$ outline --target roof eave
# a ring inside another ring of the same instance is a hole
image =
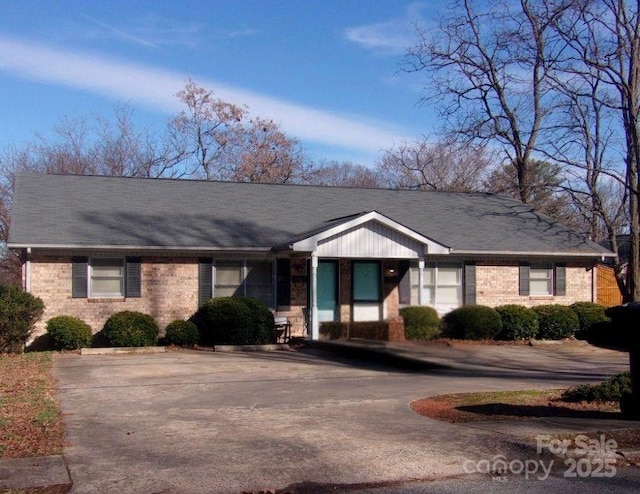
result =
[[[451,249],[451,255],[472,255],[493,256],[516,257],[536,256],[553,257],[567,257],[590,258],[594,258],[615,257],[614,252],[604,252],[600,253],[594,252],[582,252],[560,251],[511,251],[507,250],[503,251],[488,251],[466,250],[461,250]]]
[[[102,245],[70,244],[37,244],[15,243],[7,243],[8,249],[21,249],[25,248],[38,249],[91,250],[113,250],[146,251],[173,251],[171,252],[183,251],[197,252],[204,251],[263,251],[268,252],[273,249],[270,247],[229,247],[207,246],[195,246],[191,247],[179,246],[151,246],[129,245],[110,245],[106,244]]]

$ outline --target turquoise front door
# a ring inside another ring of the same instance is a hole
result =
[[[381,265],[380,261],[374,260],[370,261],[352,261],[352,315],[353,321],[377,321],[382,319],[382,280]]]
[[[317,294],[318,316],[318,321],[334,321],[338,319],[338,261],[326,261],[320,260],[318,265],[317,276]]]

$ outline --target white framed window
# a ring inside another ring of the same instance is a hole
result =
[[[215,261],[214,266],[214,297],[237,296],[245,296],[259,299],[269,307],[274,307],[274,270],[273,261]]]
[[[119,298],[125,296],[125,263],[123,258],[91,258],[89,264],[89,296],[93,298]]]
[[[462,265],[455,263],[430,263],[425,266],[423,273],[423,293],[424,297],[423,304],[439,309],[446,310],[463,305]],[[412,263],[411,267],[406,276],[409,276],[410,297],[401,294],[401,299],[406,300],[412,305],[418,305],[420,300],[419,295],[419,271],[417,263]],[[401,282],[401,291],[403,286]]]
[[[536,296],[552,295],[554,294],[553,279],[553,267],[550,265],[531,265],[529,272],[529,285],[530,295]]]

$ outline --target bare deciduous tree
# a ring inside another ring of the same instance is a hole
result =
[[[424,73],[427,79],[424,100],[441,102],[441,113],[445,120],[448,132],[467,142],[492,143],[500,146],[504,161],[514,167],[519,197],[525,203],[530,201],[533,190],[529,174],[537,140],[553,96],[547,84],[549,22],[557,13],[527,0],[521,0],[516,7],[512,2],[478,2],[471,0],[458,0],[452,8],[452,16],[442,19],[439,30],[419,29],[419,42],[407,51],[406,70]]]
[[[378,167],[382,182],[392,188],[424,190],[441,190],[463,192],[472,192],[484,190],[486,177],[494,165],[490,155],[482,147],[469,144],[465,145],[457,145],[453,142],[443,141],[431,144],[426,138],[419,141],[403,144],[385,151]]]
[[[250,120],[248,127],[244,127],[238,139],[234,144],[234,149],[229,153],[229,157],[225,172],[225,178],[235,181],[243,181],[269,183],[284,183],[304,181],[306,169],[305,163],[306,159],[298,141],[287,137],[283,131],[273,121],[259,118]]]
[[[619,284],[625,286],[625,300],[640,300],[640,212],[639,208],[640,174],[640,3],[623,0],[578,1],[570,2],[563,14],[550,22],[558,39],[562,41],[564,56],[556,61],[556,76],[554,80],[571,109],[578,125],[579,149],[583,149],[583,155],[572,161],[571,139],[562,149],[555,146],[564,162],[583,171],[585,189],[595,214],[605,224],[612,249],[617,251],[616,236],[624,215],[616,208],[606,209],[607,202],[602,196],[603,191],[619,190],[620,203],[627,201],[626,217],[630,233],[630,255],[626,280],[622,278],[620,265],[617,270]],[[563,136],[565,140],[576,136],[569,125],[567,133]]]
[[[211,180],[219,177],[219,170],[228,158],[224,155],[238,138],[246,112],[245,108],[229,103],[215,97],[214,93],[198,85],[190,79],[183,89],[175,95],[187,106],[172,121],[174,142],[177,149],[182,148],[186,150],[186,155],[193,157],[194,165],[187,173]]]
[[[332,161],[320,162],[310,175],[309,182],[315,185],[320,185],[359,188],[379,188],[384,186],[380,179],[379,174],[373,169],[346,161],[344,162]]]

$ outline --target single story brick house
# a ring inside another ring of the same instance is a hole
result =
[[[498,305],[512,303],[528,306],[596,300],[596,265],[612,252],[580,236],[550,218],[511,198],[481,193],[458,193],[112,177],[57,175],[26,173],[17,176],[8,246],[22,257],[24,288],[42,299],[47,307],[38,331],[42,333],[46,320],[59,314],[81,317],[97,332],[111,314],[125,309],[150,313],[162,328],[172,320],[189,318],[206,298],[229,295],[258,297],[279,314],[288,315],[294,333],[318,338],[320,321],[379,320],[396,316],[401,306],[422,305],[434,306],[441,315],[464,304]]]

